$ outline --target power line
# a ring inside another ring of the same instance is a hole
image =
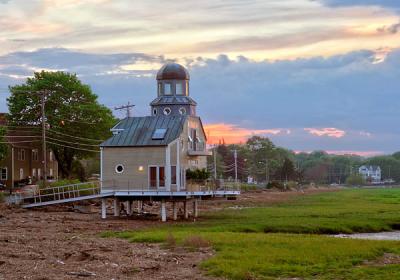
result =
[[[98,150],[94,150],[81,148],[77,148],[72,146],[60,144],[49,141],[46,141],[49,143],[54,145],[68,148],[78,150],[92,152],[100,153],[100,151]]]
[[[27,140],[25,141],[18,141],[10,142],[12,141],[8,142],[9,141],[5,142],[0,142],[2,144],[12,144],[27,143],[39,142],[42,140]]]
[[[48,132],[51,132],[61,135],[73,138],[78,139],[90,141],[103,142],[104,140],[97,139],[93,139],[89,138],[79,137],[71,135],[57,131],[50,129],[49,128]]]
[[[65,141],[67,140],[61,140],[56,138],[50,137],[49,136],[46,138],[53,140],[53,141],[57,141],[69,144],[73,144],[85,146],[98,147],[99,147],[99,145],[87,144],[75,142]]]

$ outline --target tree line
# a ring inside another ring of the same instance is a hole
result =
[[[382,173],[382,180],[387,179],[392,179],[397,182],[400,182],[400,151],[391,155],[384,155],[367,158],[356,155],[337,155],[329,154],[324,151],[316,151],[309,153],[296,153],[290,150],[274,145],[269,138],[258,136],[253,136],[243,144],[219,145],[214,147],[213,150],[216,154],[215,159],[211,156],[208,160],[208,167],[212,174],[216,173],[218,178],[230,178],[234,179],[236,170],[234,167],[235,160],[234,155],[236,150],[237,156],[237,166],[238,180],[245,182],[249,177],[260,183],[275,181],[283,182],[294,181],[301,183],[335,184],[343,184],[350,178],[353,180],[360,178],[355,178],[358,174],[358,170],[361,165],[375,165],[380,166]]]

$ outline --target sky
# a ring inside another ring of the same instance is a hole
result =
[[[210,143],[218,143],[222,138],[227,143],[241,143],[253,135],[268,136],[276,144],[295,151],[325,150],[337,154],[354,153],[367,156],[391,153],[400,150],[400,128],[398,124],[400,103],[400,0],[271,0],[167,1],[155,0],[139,1],[117,0],[34,0],[30,1],[0,0],[0,111],[7,111],[8,85],[20,84],[36,70],[75,72],[83,82],[89,84],[98,96],[100,102],[110,108],[130,102],[135,104],[134,115],[138,116],[150,114],[149,104],[156,96],[155,74],[162,64],[173,60],[187,67],[191,75],[190,94],[198,103],[198,114],[203,120]],[[123,117],[122,113],[115,111],[116,116]]]

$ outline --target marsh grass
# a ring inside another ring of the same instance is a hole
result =
[[[200,264],[207,274],[234,279],[270,279],[299,277],[305,279],[400,279],[400,264],[391,264],[376,266],[362,264],[367,260],[374,260],[388,253],[400,255],[400,242],[390,241],[372,241],[335,238],[318,234],[365,232],[373,232],[389,230],[400,226],[400,189],[381,189],[379,190],[348,190],[301,197],[291,202],[268,207],[248,208],[237,210],[226,210],[208,213],[201,221],[194,224],[181,224],[174,226],[162,226],[137,232],[104,233],[103,236],[115,236],[125,238],[132,242],[166,242],[172,235],[178,246],[183,246],[191,235],[206,241],[216,250],[216,255]]]

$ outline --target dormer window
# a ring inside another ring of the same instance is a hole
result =
[[[170,83],[164,83],[164,94],[167,95],[172,95],[172,84]]]

